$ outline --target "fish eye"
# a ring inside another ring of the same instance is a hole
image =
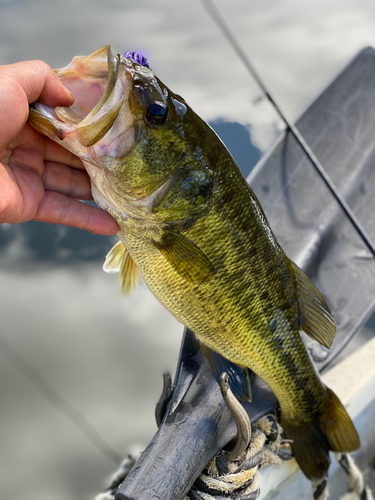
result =
[[[156,101],[148,106],[145,117],[147,122],[154,125],[162,125],[166,122],[168,115],[168,109],[165,103],[158,101]]]

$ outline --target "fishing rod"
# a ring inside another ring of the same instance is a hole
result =
[[[314,167],[354,227],[374,257],[375,255],[375,246],[366,231],[332,181],[326,171],[313,152],[295,125],[288,120],[268,90],[234,36],[228,27],[217,8],[211,0],[201,0],[204,7],[213,20],[234,50],[249,72],[255,80],[282,120],[299,145],[310,162]]]
[[[0,353],[8,359],[14,366],[19,371],[26,377],[56,410],[67,418],[88,440],[96,449],[115,464],[118,465],[123,459],[122,455],[115,450],[102,436],[86,417],[75,406],[62,396],[40,372],[4,337],[0,337]]]

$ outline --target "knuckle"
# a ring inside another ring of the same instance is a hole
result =
[[[33,61],[34,64],[40,68],[38,69],[40,69],[44,71],[53,71],[51,67],[44,61],[38,59]]]
[[[80,184],[79,179],[80,181],[79,173],[73,169],[71,171],[71,175],[69,193],[70,196],[75,197],[79,190]]]
[[[68,197],[65,197],[64,200],[63,205],[62,205],[59,219],[58,224],[65,224],[69,221],[70,217],[71,205],[72,200]]]
[[[93,207],[90,207],[90,208],[87,215],[87,219],[85,223],[82,227],[83,230],[92,231],[91,223],[93,212]]]
[[[21,217],[22,211],[18,204],[13,198],[5,193],[0,197],[0,223],[15,223],[19,221]]]

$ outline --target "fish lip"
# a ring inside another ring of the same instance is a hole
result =
[[[130,117],[130,111],[128,103],[130,91],[132,87],[132,75],[127,64],[122,64],[123,60],[122,56],[113,52],[110,46],[106,46],[90,55],[75,57],[66,67],[55,70],[56,74],[65,87],[70,91],[75,99],[75,103],[70,108],[62,107],[51,108],[40,103],[34,103],[29,107],[52,125],[49,136],[58,142],[66,139],[64,146],[76,153],[73,149],[78,147],[79,153],[83,152],[81,147],[86,148],[98,144],[112,127],[121,111]],[[129,117],[127,127],[133,121]],[[105,149],[105,141],[99,146]]]
[[[93,111],[100,101],[103,101],[103,97],[106,93],[109,94],[108,87],[113,82],[109,82],[109,74],[115,69],[114,66],[118,69],[119,56],[114,54],[109,45],[103,47],[89,56],[75,56],[67,66],[54,70],[63,85],[71,92],[75,99],[74,105],[83,108],[83,112],[88,115]],[[77,102],[77,95],[85,83],[88,86],[82,99],[83,102]],[[91,102],[87,103],[86,99],[91,98]],[[117,80],[118,72],[114,71]],[[75,85],[78,79],[78,89]]]

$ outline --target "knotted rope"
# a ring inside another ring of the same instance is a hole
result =
[[[281,439],[282,429],[272,414],[261,419],[252,426],[251,438],[247,449],[235,460],[228,462],[226,452],[221,451],[212,459],[196,481],[184,500],[220,500],[226,498],[241,500],[255,500],[260,494],[260,477],[259,468],[269,464],[280,464],[285,460],[292,458],[289,443]]]
[[[260,494],[260,484],[261,478],[259,468],[272,464],[280,464],[292,458],[290,442],[282,438],[282,429],[274,415],[268,415],[252,425],[251,439],[247,448],[236,460],[228,461],[226,452],[222,450],[210,461],[194,483],[184,500],[256,500]],[[349,454],[335,454],[338,461],[348,475],[348,492],[339,500],[375,500],[369,487],[365,485],[363,475]],[[136,462],[135,458],[129,455],[123,462],[118,471],[113,475],[110,487],[105,492],[98,495],[95,500],[114,500],[117,489],[124,480]],[[330,497],[326,480],[318,484],[314,484],[315,490],[311,497],[315,500],[326,500]]]
[[[184,500],[220,500],[227,498],[242,500],[255,500],[260,495],[260,475],[258,469],[262,466],[269,464],[280,464],[285,460],[292,458],[289,443],[281,438],[282,430],[273,414],[261,419],[252,426],[251,438],[248,447],[236,460],[228,461],[226,452],[222,450],[212,459],[197,479]],[[128,474],[137,460],[129,455],[123,462],[118,471],[113,475],[111,484],[105,493],[99,494],[94,500],[114,500],[115,493]]]

